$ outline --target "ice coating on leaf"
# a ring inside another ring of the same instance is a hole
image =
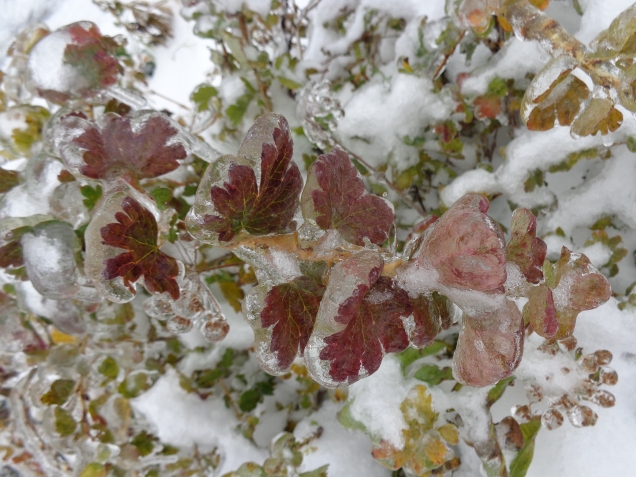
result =
[[[554,277],[547,277],[547,284],[552,288],[559,326],[555,339],[561,340],[571,335],[574,329],[577,317],[580,312],[596,308],[606,302],[611,297],[611,289],[608,280],[592,266],[588,258],[584,255],[570,252],[567,248],[563,247],[558,261],[554,266]]]
[[[375,244],[382,244],[388,237],[389,230],[393,224],[393,210],[385,200],[366,191],[362,179],[346,153],[336,146],[329,154],[321,155],[309,168],[307,181],[301,200],[303,216],[307,220],[318,225],[322,230],[335,229],[348,241],[357,245],[363,245],[365,237]]]
[[[75,181],[73,182],[60,184],[53,192],[49,200],[50,209],[50,213],[58,219],[66,222],[72,224],[75,229],[81,225],[90,221],[90,214],[83,202],[86,198],[82,195],[80,182]]]
[[[276,285],[268,293],[264,302],[265,306],[260,316],[262,327],[268,327],[273,326],[270,351],[276,352],[280,369],[289,368],[297,355],[302,355],[307,344],[313,328],[324,289],[323,285],[308,277],[302,276],[287,284]]]
[[[135,296],[134,287],[130,282],[126,284],[123,277],[115,275],[109,279],[105,278],[106,262],[126,253],[118,245],[105,245],[102,233],[102,229],[111,225],[118,225],[118,229],[125,228],[116,218],[116,214],[121,214],[120,217],[134,228],[134,224],[122,206],[125,198],[130,197],[141,205],[146,211],[157,212],[153,217],[155,224],[153,230],[157,231],[157,220],[160,216],[158,212],[151,209],[152,201],[148,198],[131,187],[123,181],[117,181],[105,191],[101,202],[94,211],[93,217],[85,232],[86,252],[85,256],[84,271],[87,277],[92,280],[100,295],[116,303],[124,303],[132,300]],[[141,231],[141,236],[148,236],[148,240],[151,241],[152,231]],[[143,212],[145,219],[149,224],[153,221]],[[148,247],[152,251],[156,251],[156,245]],[[116,239],[115,243],[119,243],[126,238]],[[109,263],[115,264],[119,259]],[[113,274],[116,268],[112,268]],[[156,244],[156,233],[154,239]],[[129,267],[134,263],[130,263]]]
[[[109,224],[99,229],[105,245],[124,249],[129,251],[105,260],[103,278],[108,281],[118,277],[123,277],[124,285],[134,292],[133,284],[143,275],[145,288],[152,293],[161,293],[166,292],[175,300],[179,299],[180,291],[175,278],[179,273],[179,268],[175,259],[158,250],[157,239],[158,232],[157,223],[153,215],[131,196],[125,196],[121,203],[122,212],[115,212],[116,223]]]
[[[505,299],[503,306],[494,311],[474,316],[464,315],[457,346],[453,359],[453,376],[461,383],[477,387],[481,387],[493,384],[511,375],[520,363],[523,351],[523,319],[515,303]]]
[[[459,466],[459,462],[450,446],[459,444],[459,433],[454,424],[446,424],[436,427],[438,416],[433,407],[432,398],[425,386],[420,384],[411,389],[400,407],[401,412],[408,427],[402,430],[405,445],[401,448],[396,448],[390,441],[382,440],[375,444],[372,450],[372,455],[384,466],[392,470],[404,469],[407,475],[429,475],[431,470],[438,469],[445,464],[444,469],[449,471],[455,469]]]
[[[65,26],[44,37],[31,50],[28,62],[28,71],[31,88],[39,95],[51,101],[60,103],[79,98],[90,99],[104,89],[116,83],[120,68],[114,54],[117,44],[109,37],[102,36],[96,25],[90,22],[82,21]]]
[[[150,111],[140,111],[129,117],[122,117],[114,113],[103,114],[96,122],[77,115],[69,115],[61,119],[55,128],[53,141],[56,145],[64,162],[72,172],[94,179],[105,179],[130,174],[136,179],[153,178],[175,170],[188,155],[179,131],[165,115]]]
[[[535,77],[525,93],[522,102],[520,115],[522,119],[527,125],[530,130],[547,130],[557,125],[570,125],[580,110],[582,101],[586,100],[589,94],[588,88],[582,81],[571,74],[578,63],[575,59],[569,56],[559,56],[546,65]]]
[[[543,278],[543,272],[542,268],[547,252],[547,247],[544,241],[536,236],[536,218],[529,209],[519,208],[514,211],[512,216],[511,237],[509,242],[506,247],[506,252],[507,260],[518,265],[526,279],[531,283],[538,284]]]
[[[331,362],[322,362],[320,355],[326,344],[324,339],[343,330],[355,317],[367,291],[378,281],[384,262],[379,254],[370,250],[364,250],[343,261],[336,264],[329,273],[329,282],[324,294],[319,308],[315,326],[305,351],[305,363],[309,372],[315,380],[328,387],[335,387],[343,383],[332,378],[330,374]],[[351,377],[353,382],[363,376]]]
[[[20,240],[27,274],[35,289],[41,294],[47,298],[58,300],[71,298],[76,295],[79,290],[76,279],[76,269],[73,244],[76,238],[75,234],[71,226],[62,222],[53,221],[40,224],[34,227],[32,231],[24,234]]]
[[[331,132],[336,130],[339,121],[343,116],[343,111],[339,101],[332,96],[330,80],[325,79],[318,81],[309,81],[297,94],[297,104],[296,113],[301,122],[305,134],[309,140],[317,145],[320,149],[324,150],[332,143]]]
[[[490,26],[493,13],[499,8],[500,0],[464,0],[459,7],[458,12],[459,19],[462,25],[470,28],[478,34],[485,33]]]
[[[621,112],[614,107],[614,102],[608,98],[592,98],[581,114],[576,119],[572,124],[571,129],[571,135],[575,138],[591,135],[595,135],[599,132],[603,135],[613,132],[623,123],[623,116]]]
[[[248,132],[239,151],[239,156],[223,156],[209,166],[199,186],[195,203],[187,217],[188,230],[198,239],[212,244],[228,244],[243,230],[253,235],[289,232],[297,209],[302,180],[298,167],[292,160],[293,146],[287,122],[284,117],[273,113],[269,113],[258,118]],[[258,146],[260,162],[254,162]]]
[[[434,269],[438,275],[437,281],[446,287],[485,292],[499,289],[506,282],[506,253],[504,247],[503,235],[498,224],[486,214],[489,204],[486,198],[477,194],[467,194],[458,200],[431,228],[430,232],[416,256],[416,260],[426,269]]]
[[[607,30],[607,38],[614,49],[620,51],[630,43],[636,32],[636,5],[631,5],[614,19]]]
[[[257,358],[262,368],[271,374],[279,375],[287,372],[296,357],[302,356],[314,327],[316,317],[325,288],[321,283],[307,276],[300,276],[287,283],[282,283],[274,286],[260,285],[254,288],[247,296],[244,303],[244,311],[250,325],[254,329]]]
[[[528,290],[528,301],[523,309],[524,321],[530,324],[535,332],[541,336],[549,339],[554,337],[558,329],[559,325],[557,318],[557,314],[554,302],[552,290],[543,284]]]
[[[413,315],[413,326],[406,326],[410,341],[413,346],[417,348],[422,348],[432,343],[438,334],[444,329],[448,329],[452,323],[453,318],[455,314],[455,307],[446,297],[436,292],[429,295],[420,295],[415,298],[410,298]]]
[[[328,373],[332,380],[344,384],[350,384],[377,371],[382,361],[384,354],[402,351],[408,347],[409,340],[402,320],[411,315],[412,309],[407,292],[396,286],[394,281],[387,277],[380,277],[377,281],[364,295],[362,301],[358,304],[356,299],[342,304],[334,320],[348,323],[344,329],[324,338],[325,347],[320,351],[319,358],[330,363]]]

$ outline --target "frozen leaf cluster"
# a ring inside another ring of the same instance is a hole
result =
[[[583,257],[564,256],[555,266],[545,260],[546,246],[536,235],[536,218],[525,208],[514,212],[511,239],[507,246],[498,224],[487,215],[488,200],[480,195],[466,195],[438,220],[429,221],[415,233],[398,256],[377,248],[388,239],[394,213],[382,198],[370,194],[345,152],[336,148],[318,158],[310,167],[302,195],[300,178],[291,158],[291,140],[285,119],[275,114],[261,115],[244,138],[237,156],[225,156],[208,168],[188,218],[189,231],[201,241],[226,246],[255,269],[259,284],[245,297],[244,312],[255,333],[259,360],[264,369],[273,374],[285,374],[297,356],[303,356],[311,376],[325,386],[332,387],[352,383],[377,371],[386,353],[401,352],[409,346],[424,347],[454,321],[457,307],[464,313],[453,369],[455,378],[466,385],[485,386],[510,376],[519,363],[523,352],[524,331],[528,326],[546,337],[558,339],[568,336],[578,312],[599,305],[609,298],[609,284]],[[528,297],[523,316],[512,298]],[[302,226],[297,229],[295,218],[301,214]],[[550,272],[544,280],[544,268]]]

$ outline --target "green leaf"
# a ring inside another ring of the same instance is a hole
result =
[[[65,410],[60,407],[56,407],[54,412],[55,422],[55,430],[60,436],[65,437],[72,435],[75,431],[78,425],[69,412]]]
[[[281,85],[293,91],[298,89],[302,87],[302,84],[284,77],[282,76],[278,76],[277,78]]]
[[[226,110],[226,114],[228,118],[233,124],[234,126],[238,126],[241,122],[250,104],[254,97],[254,93],[248,92],[241,96],[240,96],[234,104],[229,106]]]
[[[256,408],[259,402],[261,402],[264,396],[273,394],[275,377],[271,376],[268,376],[265,381],[257,382],[254,387],[245,391],[240,395],[239,402],[239,408],[244,412],[249,412]]]
[[[328,470],[329,464],[322,466],[319,468],[312,471],[305,472],[301,473],[299,477],[327,477],[328,475]]]
[[[351,414],[351,408],[352,402],[353,401],[349,402],[338,412],[337,417],[339,422],[342,426],[346,428],[355,430],[359,430],[366,433],[367,429],[365,425],[359,421],[356,420]]]
[[[218,90],[214,87],[210,85],[206,84],[199,84],[195,89],[191,95],[191,99],[196,105],[199,112],[209,109],[209,101],[214,97],[218,96]]]
[[[447,348],[447,344],[442,341],[434,341],[434,342],[422,349],[409,348],[397,355],[403,371],[405,371],[408,366],[417,360],[424,357],[436,354]]]
[[[106,477],[107,471],[104,465],[96,462],[92,462],[87,465],[82,470],[79,475],[79,477]]]
[[[90,186],[86,185],[81,187],[80,190],[81,194],[86,198],[83,201],[83,203],[88,210],[92,210],[95,206],[97,202],[102,196],[102,189],[101,185],[98,185],[94,188]]]
[[[506,389],[516,378],[514,375],[499,381],[495,386],[488,391],[486,405],[489,408],[497,401],[500,399]]]
[[[541,423],[540,418],[536,417],[528,422],[520,425],[520,426],[525,442],[524,446],[510,464],[510,477],[525,477],[533,458],[535,443],[535,438],[541,427]]]
[[[153,451],[154,447],[153,441],[157,439],[153,435],[149,434],[145,431],[142,431],[131,440],[131,444],[136,447],[142,457],[149,455]]]
[[[69,398],[75,387],[75,381],[66,379],[60,379],[53,382],[48,392],[43,395],[41,399],[41,403],[48,405],[60,405],[65,403]]]
[[[452,370],[450,367],[445,367],[440,369],[437,365],[427,365],[422,366],[414,375],[413,377],[419,380],[427,383],[431,385],[436,385],[445,380],[453,379]]]
[[[173,193],[171,189],[164,187],[155,187],[150,193],[155,200],[159,209],[163,211],[167,209],[167,204],[173,197]]]
[[[119,373],[119,367],[115,359],[109,356],[107,356],[98,367],[98,372],[103,375],[109,379],[116,379]]]

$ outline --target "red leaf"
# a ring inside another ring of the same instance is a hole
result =
[[[413,315],[415,326],[409,333],[409,337],[412,344],[418,348],[422,348],[432,343],[438,334],[444,329],[448,329],[451,324],[451,319],[454,312],[452,303],[445,297],[436,292],[431,295],[421,295],[414,299],[410,299],[413,309]]]
[[[493,93],[488,93],[474,99],[473,104],[475,108],[475,115],[477,119],[483,119],[487,118],[492,119],[496,119],[501,111],[501,98],[497,95]]]
[[[309,212],[304,215],[308,216],[315,215],[316,222],[321,229],[335,229],[349,242],[359,245],[364,245],[363,237],[367,237],[372,243],[382,244],[387,238],[394,219],[393,212],[384,200],[374,195],[367,193],[362,180],[345,152],[338,148],[334,148],[329,154],[319,156],[309,169],[308,185],[312,183],[311,176],[315,176],[317,187],[311,191],[311,197],[315,214]]]
[[[86,165],[81,167],[80,172],[88,177],[96,179],[103,179],[107,177],[110,171],[115,171],[119,168],[126,170],[132,170],[138,178],[152,178],[175,170],[179,165],[179,160],[183,159],[188,155],[182,144],[177,143],[168,145],[169,140],[178,132],[165,117],[158,115],[153,115],[142,123],[141,127],[134,132],[130,120],[112,113],[103,116],[104,125],[100,128],[92,123],[83,133],[71,142],[85,150],[82,155]]]
[[[292,161],[293,145],[286,120],[281,115],[279,123],[280,127],[274,129],[273,134],[274,144],[266,142],[262,145],[260,185],[257,189],[257,180],[253,169],[245,165],[233,164],[229,167],[228,180],[221,187],[217,186],[211,187],[211,198],[217,214],[204,216],[204,223],[207,228],[219,234],[219,241],[230,241],[243,229],[254,235],[262,235],[272,233],[283,233],[287,231],[298,206],[299,197],[302,186],[302,178],[297,165]]]
[[[10,242],[4,246],[0,247],[0,267],[4,268],[11,267],[20,267],[24,265],[21,243],[16,240]]]
[[[341,304],[336,321],[347,324],[345,329],[324,339],[326,345],[320,353],[320,359],[331,362],[329,373],[334,380],[342,383],[351,384],[360,378],[361,366],[369,374],[374,373],[380,366],[384,353],[403,351],[410,343],[401,318],[411,315],[412,307],[407,293],[395,285],[392,279],[380,276],[376,283],[366,293],[361,301],[357,298]],[[363,284],[358,286],[364,288]]]
[[[503,298],[503,305],[491,312],[486,312],[474,317],[464,315],[457,345],[453,360],[453,375],[460,383],[477,387],[481,387],[493,384],[511,375],[519,364],[523,353],[523,319],[515,303]]]
[[[73,66],[80,71],[84,80],[88,81],[90,88],[99,89],[115,84],[120,70],[119,64],[112,53],[117,46],[111,38],[102,36],[96,25],[86,22],[80,22],[68,26],[67,30],[71,35],[72,43],[68,44],[64,51],[64,62]]]
[[[554,337],[558,330],[559,324],[552,291],[547,285],[543,284],[539,286],[530,288],[528,292],[528,301],[523,309],[524,320],[528,322],[537,334],[545,338],[549,339]]]
[[[274,326],[271,339],[270,351],[277,353],[278,367],[282,369],[288,369],[298,354],[302,355],[312,332],[322,296],[324,292],[324,286],[309,277],[301,276],[288,283],[275,286],[270,290],[265,299],[265,306],[261,314],[261,323],[264,328]]]
[[[420,251],[418,259],[423,261],[427,268],[434,268],[439,275],[438,282],[449,287],[479,291],[489,291],[501,288],[506,280],[506,255],[503,235],[498,224],[485,213],[489,207],[488,199],[477,194],[467,194],[458,200],[435,224]]]
[[[543,278],[543,273],[542,266],[547,253],[547,247],[544,241],[536,237],[536,217],[527,209],[521,208],[515,210],[512,215],[511,238],[506,248],[507,260],[518,265],[526,279],[530,282],[536,284],[540,282]]]
[[[110,280],[121,276],[124,280],[124,284],[134,293],[132,282],[136,282],[143,274],[146,289],[151,292],[158,293],[167,292],[175,301],[180,295],[179,287],[175,279],[179,272],[176,260],[160,251],[157,246],[157,224],[153,215],[133,198],[127,197],[122,200],[123,212],[116,212],[115,219],[119,222],[108,224],[100,230],[103,244],[128,250],[127,252],[105,261],[106,268],[103,273],[103,279]]]

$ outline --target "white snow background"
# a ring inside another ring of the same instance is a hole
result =
[[[586,352],[608,348],[614,355],[612,366],[619,374],[618,384],[609,390],[616,396],[615,408],[596,409],[600,417],[594,427],[577,429],[566,423],[556,431],[541,430],[536,441],[535,455],[527,477],[636,477],[636,313],[630,310],[620,311],[614,298],[601,307],[579,316],[575,335]],[[179,388],[177,373],[168,373],[149,391],[135,400],[135,409],[155,425],[157,434],[163,442],[182,445],[219,446],[225,458],[220,474],[237,468],[244,461],[264,462],[269,440],[285,427],[285,415],[276,412],[275,401],[285,402],[284,393],[294,391],[281,387],[256,410],[266,411],[253,439],[260,445],[256,447],[235,430],[236,419],[220,398],[203,401]],[[636,158],[624,147],[618,147],[610,161],[588,165],[590,176],[586,182],[553,181],[549,191],[559,197],[559,205],[538,227],[544,232],[559,226],[569,233],[596,221],[601,215],[612,213],[632,229],[621,233],[630,251],[636,244]],[[523,130],[507,147],[506,160],[492,173],[479,169],[465,173],[444,190],[442,198],[449,205],[466,192],[504,192],[519,204],[529,207],[545,203],[549,198],[522,192],[527,171],[558,162],[569,152],[601,143],[601,138],[571,139],[567,128],[556,128],[548,132],[534,133]],[[399,125],[407,135],[413,118],[423,114],[442,119],[448,112],[427,87],[427,82],[411,76],[398,76],[387,86],[371,85],[345,105],[346,115],[338,131],[345,139],[362,126],[386,144],[387,150],[359,152],[385,156],[392,146],[393,138],[383,138]],[[321,425],[325,431],[312,445],[313,450],[303,460],[306,471],[328,463],[330,477],[378,477],[391,475],[370,456],[371,441],[365,434],[341,427],[335,417],[340,405],[328,402],[317,412],[299,423],[294,434],[302,438]],[[192,34],[192,25],[178,16],[179,3],[173,0],[175,37],[165,46],[154,50],[157,67],[149,88],[186,106],[193,88],[204,80],[211,67],[206,42]],[[13,36],[27,23],[43,21],[52,29],[80,20],[94,21],[106,35],[121,33],[111,17],[87,0],[0,0],[0,46],[4,50]],[[398,439],[404,424],[398,407],[413,383],[403,379],[396,360],[387,356],[380,370],[373,376],[350,387],[350,396],[356,396],[354,415],[375,430]],[[465,91],[484,92],[492,77],[512,78],[541,68],[549,59],[537,45],[513,40],[489,65],[462,85]],[[564,16],[563,1],[553,0],[549,12],[586,44],[632,2],[628,0],[579,0],[585,12],[582,17]],[[405,16],[427,14],[431,20],[443,15],[444,0],[323,0],[331,8],[360,3]],[[252,330],[227,306],[223,306],[233,329],[226,340],[202,359],[205,363],[185,362],[184,367],[212,366],[226,347],[245,348],[252,346]],[[551,364],[529,341],[517,376],[539,376],[552,374]],[[508,414],[511,406],[524,400],[521,386],[510,388],[492,410],[495,422]],[[323,46],[333,51],[345,47],[350,37],[331,44],[329,38],[314,34],[315,43],[310,43],[306,55],[319,62]],[[455,476],[479,476],[480,463],[472,450],[462,444],[462,466]],[[624,278],[618,283],[623,289],[636,278],[630,256],[620,263]],[[625,123],[615,134],[616,140],[636,133],[636,119],[625,113]],[[578,247],[600,266],[605,262],[604,250]],[[178,106],[155,96],[149,98],[150,107],[173,109]],[[466,70],[461,61],[449,61],[448,74],[455,75]],[[555,237],[547,241],[550,254],[558,253],[563,241]],[[421,96],[413,97],[405,82],[421,82]],[[256,10],[267,9],[268,0],[246,0]],[[240,0],[223,0],[224,5],[240,5]],[[192,344],[199,338],[186,335],[184,342]],[[393,109],[387,110],[384,104],[388,97]],[[319,10],[314,23],[320,30]],[[355,20],[348,36],[355,35]],[[479,50],[472,65],[479,64]],[[497,203],[493,203],[492,212],[497,214]],[[505,217],[495,217],[505,223]]]

